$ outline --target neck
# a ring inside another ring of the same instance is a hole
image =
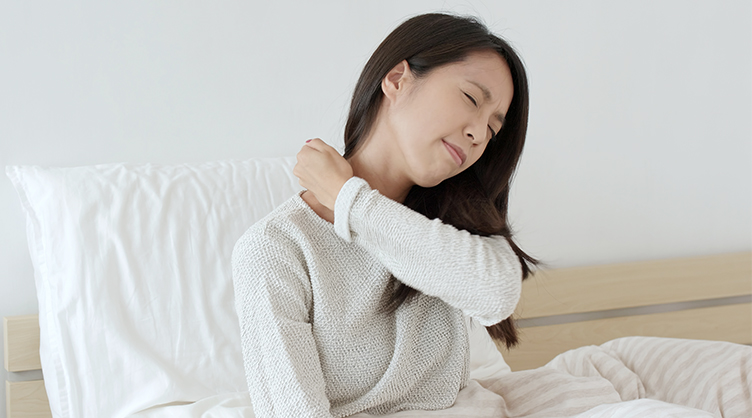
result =
[[[359,149],[348,160],[353,170],[353,175],[362,178],[367,181],[370,187],[379,191],[378,193],[403,204],[413,184],[400,168],[405,166],[400,163],[405,159],[395,151],[389,152],[391,147],[380,145],[385,137],[376,133],[365,139]],[[323,219],[330,223],[334,223],[334,213],[319,202],[311,192],[305,191],[301,196],[306,203]]]
[[[353,169],[353,175],[362,178],[368,182],[371,188],[377,189],[381,194],[395,201],[403,203],[414,184],[404,171],[405,164],[404,157],[394,145],[393,134],[389,129],[377,120],[368,136],[362,140],[359,148],[348,160]]]
[[[412,185],[400,179],[387,169],[386,166],[366,158],[362,155],[352,157],[349,161],[353,169],[353,175],[362,178],[368,182],[371,188],[376,189],[383,195],[391,199],[401,203],[405,200]]]

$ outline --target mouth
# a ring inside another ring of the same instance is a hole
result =
[[[458,166],[462,166],[466,160],[466,156],[463,150],[459,147],[455,145],[442,140],[443,144]]]

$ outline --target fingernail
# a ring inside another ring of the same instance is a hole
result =
[[[311,141],[313,139],[309,139],[305,141],[307,143]]]

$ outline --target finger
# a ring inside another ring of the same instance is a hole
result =
[[[305,146],[312,148],[320,152],[324,153],[335,154],[340,155],[336,149],[319,138],[314,138],[306,141]]]
[[[314,138],[306,140],[305,145],[315,149],[318,149],[324,142],[319,138]]]
[[[297,163],[300,164],[310,160],[315,155],[321,151],[306,144],[299,151],[296,156]]]
[[[299,155],[304,152],[309,152],[312,150],[316,150],[315,148],[308,143],[305,143],[301,148],[297,155]]]

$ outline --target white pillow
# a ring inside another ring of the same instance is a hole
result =
[[[124,417],[144,409],[174,402],[192,402],[222,394],[247,391],[235,308],[230,260],[234,244],[248,227],[301,189],[292,173],[295,157],[175,165],[143,165],[113,164],[72,168],[8,167],[7,172],[18,192],[27,215],[27,232],[39,303],[42,367],[51,409],[55,417]],[[471,377],[486,376],[509,370],[484,328],[477,324],[470,328]]]
[[[512,372],[504,360],[500,352],[483,325],[476,320],[465,315],[466,324],[468,328],[470,351],[470,379],[474,379],[480,381],[484,380],[495,379],[506,373]]]
[[[123,417],[151,406],[178,401],[194,401],[217,394],[248,390],[243,370],[231,274],[231,251],[237,239],[254,223],[301,188],[292,173],[294,157],[167,166],[118,164],[71,168],[7,167],[7,172],[19,194],[27,216],[27,231],[39,302],[42,368],[51,409],[55,417]]]

